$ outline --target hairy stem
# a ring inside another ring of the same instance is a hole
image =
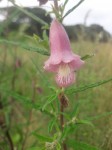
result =
[[[60,122],[61,130],[63,133],[64,125],[64,117],[63,112],[64,114],[64,108],[68,106],[68,104],[65,96],[62,92],[60,95],[59,93],[60,107]],[[63,150],[67,150],[67,146],[64,140],[62,144]]]

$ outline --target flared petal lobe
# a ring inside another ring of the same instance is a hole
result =
[[[50,47],[51,53],[50,57],[45,63],[44,69],[51,72],[55,72],[56,74],[56,83],[61,87],[66,87],[74,83],[75,80],[74,71],[78,70],[84,63],[80,58],[81,57],[77,55],[72,52],[69,39],[67,34],[64,28],[61,23],[60,24],[57,20],[53,20],[50,27],[50,37],[49,35]]]

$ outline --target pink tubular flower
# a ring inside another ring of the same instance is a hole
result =
[[[80,58],[81,57],[73,53],[70,46],[70,42],[67,34],[64,28],[61,23],[60,24],[57,20],[53,20],[50,27],[50,38],[49,36],[50,44],[51,53],[50,57],[45,63],[44,69],[50,72],[55,72],[56,74],[56,83],[61,87],[66,87],[74,83],[75,80],[74,71],[78,70],[84,63]]]

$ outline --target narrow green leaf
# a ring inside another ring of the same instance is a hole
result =
[[[14,46],[18,46],[29,51],[37,52],[43,55],[45,55],[49,56],[50,55],[48,51],[46,49],[38,47],[33,47],[26,45],[24,45],[20,42],[16,42],[3,39],[1,41],[0,39],[0,43],[9,44]]]
[[[88,120],[79,120],[75,123],[80,124],[84,124],[89,125],[93,127],[95,126],[92,124],[93,123]]]
[[[112,112],[105,112],[105,113],[95,116],[85,118],[87,119],[85,120],[91,121],[102,118],[103,117],[107,117],[108,115],[112,115]]]
[[[46,99],[46,103],[43,105],[42,110],[43,110],[51,103],[57,98],[57,95],[51,95],[47,98],[49,99]]]
[[[36,21],[44,25],[48,26],[48,24],[43,20],[38,17],[32,13],[29,12],[23,8],[17,5],[13,2],[10,0],[14,6],[22,12]]]
[[[46,150],[44,148],[36,147],[31,147],[26,150],[41,150],[39,149],[44,150]]]
[[[86,143],[73,140],[68,140],[68,145],[74,149],[77,150],[101,150],[91,145],[87,144]]]
[[[65,8],[69,0],[65,0],[64,4],[63,5],[60,10],[61,12],[61,19],[64,13]]]
[[[44,30],[43,33],[43,38],[45,41],[49,41],[49,39],[47,35],[46,30]]]
[[[45,110],[42,110],[42,106],[38,104],[34,103],[32,103],[32,100],[24,96],[12,91],[8,90],[4,88],[0,87],[0,91],[4,92],[8,95],[13,97],[13,98],[19,102],[24,103],[22,104],[26,104],[24,105],[31,108],[33,108],[40,111],[46,115],[48,115],[54,117],[54,114],[50,112],[49,111],[44,109]]]
[[[24,105],[25,103],[25,107],[26,106],[37,109],[38,110],[42,109],[41,108],[41,106],[35,103],[36,104],[32,103],[32,100],[24,96],[12,91],[8,91],[10,90],[0,88],[0,90],[1,90],[7,94],[8,95],[13,97],[14,98],[16,99],[14,100],[18,100],[18,101],[23,103]]]
[[[57,119],[55,118],[53,118],[50,122],[48,126],[48,132],[51,132],[52,131],[53,127],[55,124]]]
[[[65,138],[66,140],[67,135],[68,136],[70,129],[70,127],[69,126],[65,126],[61,136],[61,140],[62,142]]]
[[[62,136],[62,139],[66,138],[67,136],[71,134],[75,131],[77,130],[78,126],[78,125],[83,124],[88,125],[94,127],[94,125],[92,124],[93,123],[89,121],[91,120],[79,120],[76,118],[72,118],[72,120],[71,120],[65,124],[64,129]]]
[[[94,56],[94,54],[88,54],[80,58],[83,60],[89,59],[90,58]]]
[[[31,134],[34,135],[39,141],[44,142],[52,142],[53,139],[47,136],[45,136],[38,134],[34,132]]]
[[[48,37],[46,33],[46,30],[44,30],[43,33],[43,39],[41,39],[38,35],[34,34],[33,37],[33,39],[37,42],[38,46],[39,47],[46,48],[44,49],[49,49],[49,42]]]
[[[84,85],[80,87],[75,88],[77,87],[70,89],[66,90],[67,95],[68,94],[72,94],[84,91],[91,88],[97,87],[101,85],[105,84],[111,81],[112,81],[112,78],[109,79],[97,82],[92,84]]]
[[[75,117],[79,109],[80,102],[78,101],[75,105],[72,112],[71,111],[70,118],[71,118]]]
[[[64,9],[69,0],[65,0],[64,4],[63,5]]]
[[[80,0],[76,5],[67,11],[67,12],[63,17],[63,19],[73,11],[85,0]]]

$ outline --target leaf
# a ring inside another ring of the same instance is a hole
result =
[[[80,87],[70,89],[66,90],[67,95],[68,94],[72,94],[84,91],[91,88],[97,87],[103,84],[105,84],[111,81],[112,81],[112,78],[105,80],[94,83],[86,85],[84,85]]]
[[[56,149],[57,150],[61,150],[61,145],[58,143],[57,142]]]
[[[24,44],[24,45],[20,42],[11,41],[3,39],[1,41],[0,39],[0,43],[2,43],[9,44],[14,46],[18,46],[29,51],[37,52],[43,55],[45,55],[49,56],[50,55],[48,51],[44,48],[36,47],[32,47]]]
[[[104,113],[96,116],[85,118],[90,121],[95,120],[100,118],[105,117],[112,114],[112,112],[106,112]]]
[[[68,145],[74,149],[77,150],[101,150],[91,145],[87,144],[86,143],[73,140],[68,140]]]
[[[44,142],[52,142],[53,139],[49,137],[38,134],[34,132],[31,134],[34,135],[39,141]]]
[[[13,2],[10,0],[14,6],[22,12],[36,21],[44,25],[48,26],[48,24],[43,20],[38,17],[32,13],[29,12],[23,8],[17,5]]]
[[[61,6],[60,7],[61,17],[59,18],[62,18],[65,8],[69,0],[65,0],[64,4]]]
[[[51,132],[52,131],[53,127],[55,124],[57,119],[55,118],[53,118],[50,122],[48,126],[48,132]]]
[[[14,144],[16,144],[20,142],[22,135],[19,134],[21,133],[15,133],[14,135],[13,133],[12,139]]]
[[[42,111],[51,103],[56,99],[57,95],[50,95],[46,101],[47,102],[43,105],[42,110]]]
[[[89,125],[93,127],[95,126],[92,124],[93,123],[88,120],[79,120],[75,123],[80,124],[84,124]]]
[[[65,0],[64,4],[63,5],[64,9],[69,0]]]
[[[35,103],[36,104],[32,103],[32,100],[15,92],[6,90],[7,89],[2,89],[2,90],[10,96],[11,96],[20,102],[24,103],[25,105],[26,106],[37,109],[38,110],[39,109],[40,111],[41,107],[41,106]],[[1,87],[0,89],[1,90]]]
[[[71,111],[70,118],[74,118],[72,117],[76,116],[77,113],[79,109],[80,102],[78,101],[75,105],[72,112]]]
[[[45,41],[49,41],[49,39],[47,35],[46,30],[44,30],[43,33],[43,38]]]
[[[74,131],[75,130],[78,128],[78,124],[84,124],[89,125],[93,127],[95,126],[88,120],[77,120],[76,118],[76,122],[74,119],[74,123],[72,120],[68,122],[70,123],[66,124],[66,126],[64,128],[61,138],[61,140],[66,139],[64,138],[68,137],[68,135],[72,134]]]
[[[33,37],[33,39],[37,42],[38,46],[44,48],[45,49],[49,49],[49,42],[46,32],[46,30],[44,30],[43,33],[43,39],[41,39],[38,35],[34,34]]]
[[[33,108],[42,112],[46,115],[48,115],[54,117],[53,113],[49,112],[50,111],[43,109],[45,110],[42,110],[42,106],[38,104],[34,103],[32,103],[31,99],[30,99],[15,92],[8,90],[4,88],[0,87],[0,91],[5,92],[7,95],[11,96],[16,100],[24,104],[25,104],[25,106],[32,108]]]
[[[94,54],[88,54],[80,58],[83,60],[89,59],[90,58],[94,56]]]
[[[65,138],[66,140],[66,138],[70,132],[71,127],[67,126],[65,126],[61,136],[61,140],[62,142]]]
[[[40,150],[40,147],[31,147],[26,150]],[[45,150],[43,149],[41,148],[41,150]]]
[[[67,11],[67,12],[63,17],[63,19],[73,11],[85,0],[80,0],[76,5]]]

